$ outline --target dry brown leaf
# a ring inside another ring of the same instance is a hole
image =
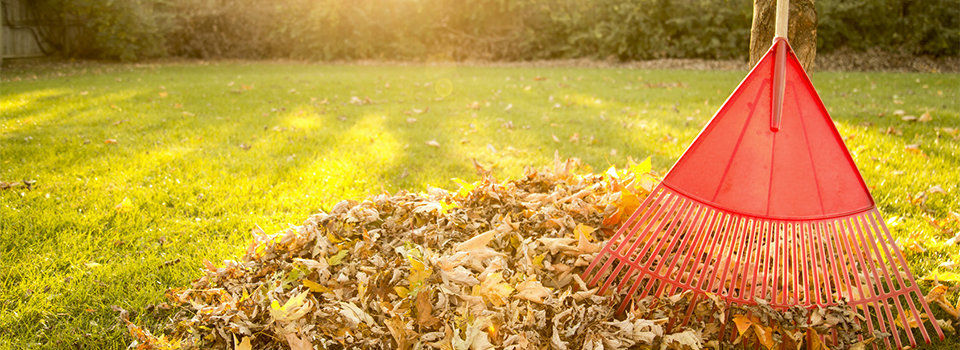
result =
[[[312,344],[307,336],[299,336],[294,333],[286,333],[284,336],[291,350],[312,350],[313,346]]]
[[[517,285],[516,289],[517,293],[513,297],[539,303],[543,303],[544,299],[550,297],[550,290],[543,286],[540,281],[532,280],[527,280]]]
[[[428,290],[423,290],[418,293],[415,304],[418,324],[423,327],[432,328],[441,321],[432,315],[433,306],[430,300],[430,294]]]
[[[241,342],[237,343],[237,344],[234,349],[235,350],[252,350],[251,337],[247,336],[244,336]]]

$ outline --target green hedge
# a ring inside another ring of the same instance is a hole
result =
[[[338,59],[378,58],[401,59],[473,59],[518,60],[560,58],[587,58],[628,60],[675,57],[690,58],[742,58],[747,55],[752,9],[751,0],[333,0],[34,0],[37,11],[44,17],[77,26],[76,34],[51,38],[69,56],[131,60],[159,56],[204,57]],[[859,50],[871,48],[919,55],[956,56],[960,47],[960,0],[816,0],[820,19],[818,49],[822,53],[844,48]],[[67,45],[66,41],[78,41],[80,45]]]

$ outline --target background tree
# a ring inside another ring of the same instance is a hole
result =
[[[790,0],[790,14],[788,32],[788,39],[801,64],[807,69],[812,67],[816,53],[817,14],[814,4],[814,0]],[[750,66],[754,65],[770,47],[773,38],[775,25],[776,0],[754,0],[754,7],[752,25],[750,35]]]

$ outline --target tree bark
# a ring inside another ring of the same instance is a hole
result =
[[[812,68],[816,52],[816,37],[817,15],[813,0],[790,0],[788,39],[802,66],[806,69]],[[754,66],[770,47],[774,34],[776,10],[776,0],[754,0],[753,15],[750,42],[750,67]]]

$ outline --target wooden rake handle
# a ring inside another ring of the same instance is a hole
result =
[[[773,106],[771,116],[770,127],[771,131],[775,132],[780,131],[784,91],[785,93],[786,49],[788,40],[789,0],[777,0],[775,24],[775,33],[773,41],[776,46],[776,55],[774,71],[773,98]],[[777,46],[777,40],[783,40],[784,42]]]
[[[778,0],[776,8],[775,27],[775,38],[787,38],[788,34],[789,8],[789,0]]]

